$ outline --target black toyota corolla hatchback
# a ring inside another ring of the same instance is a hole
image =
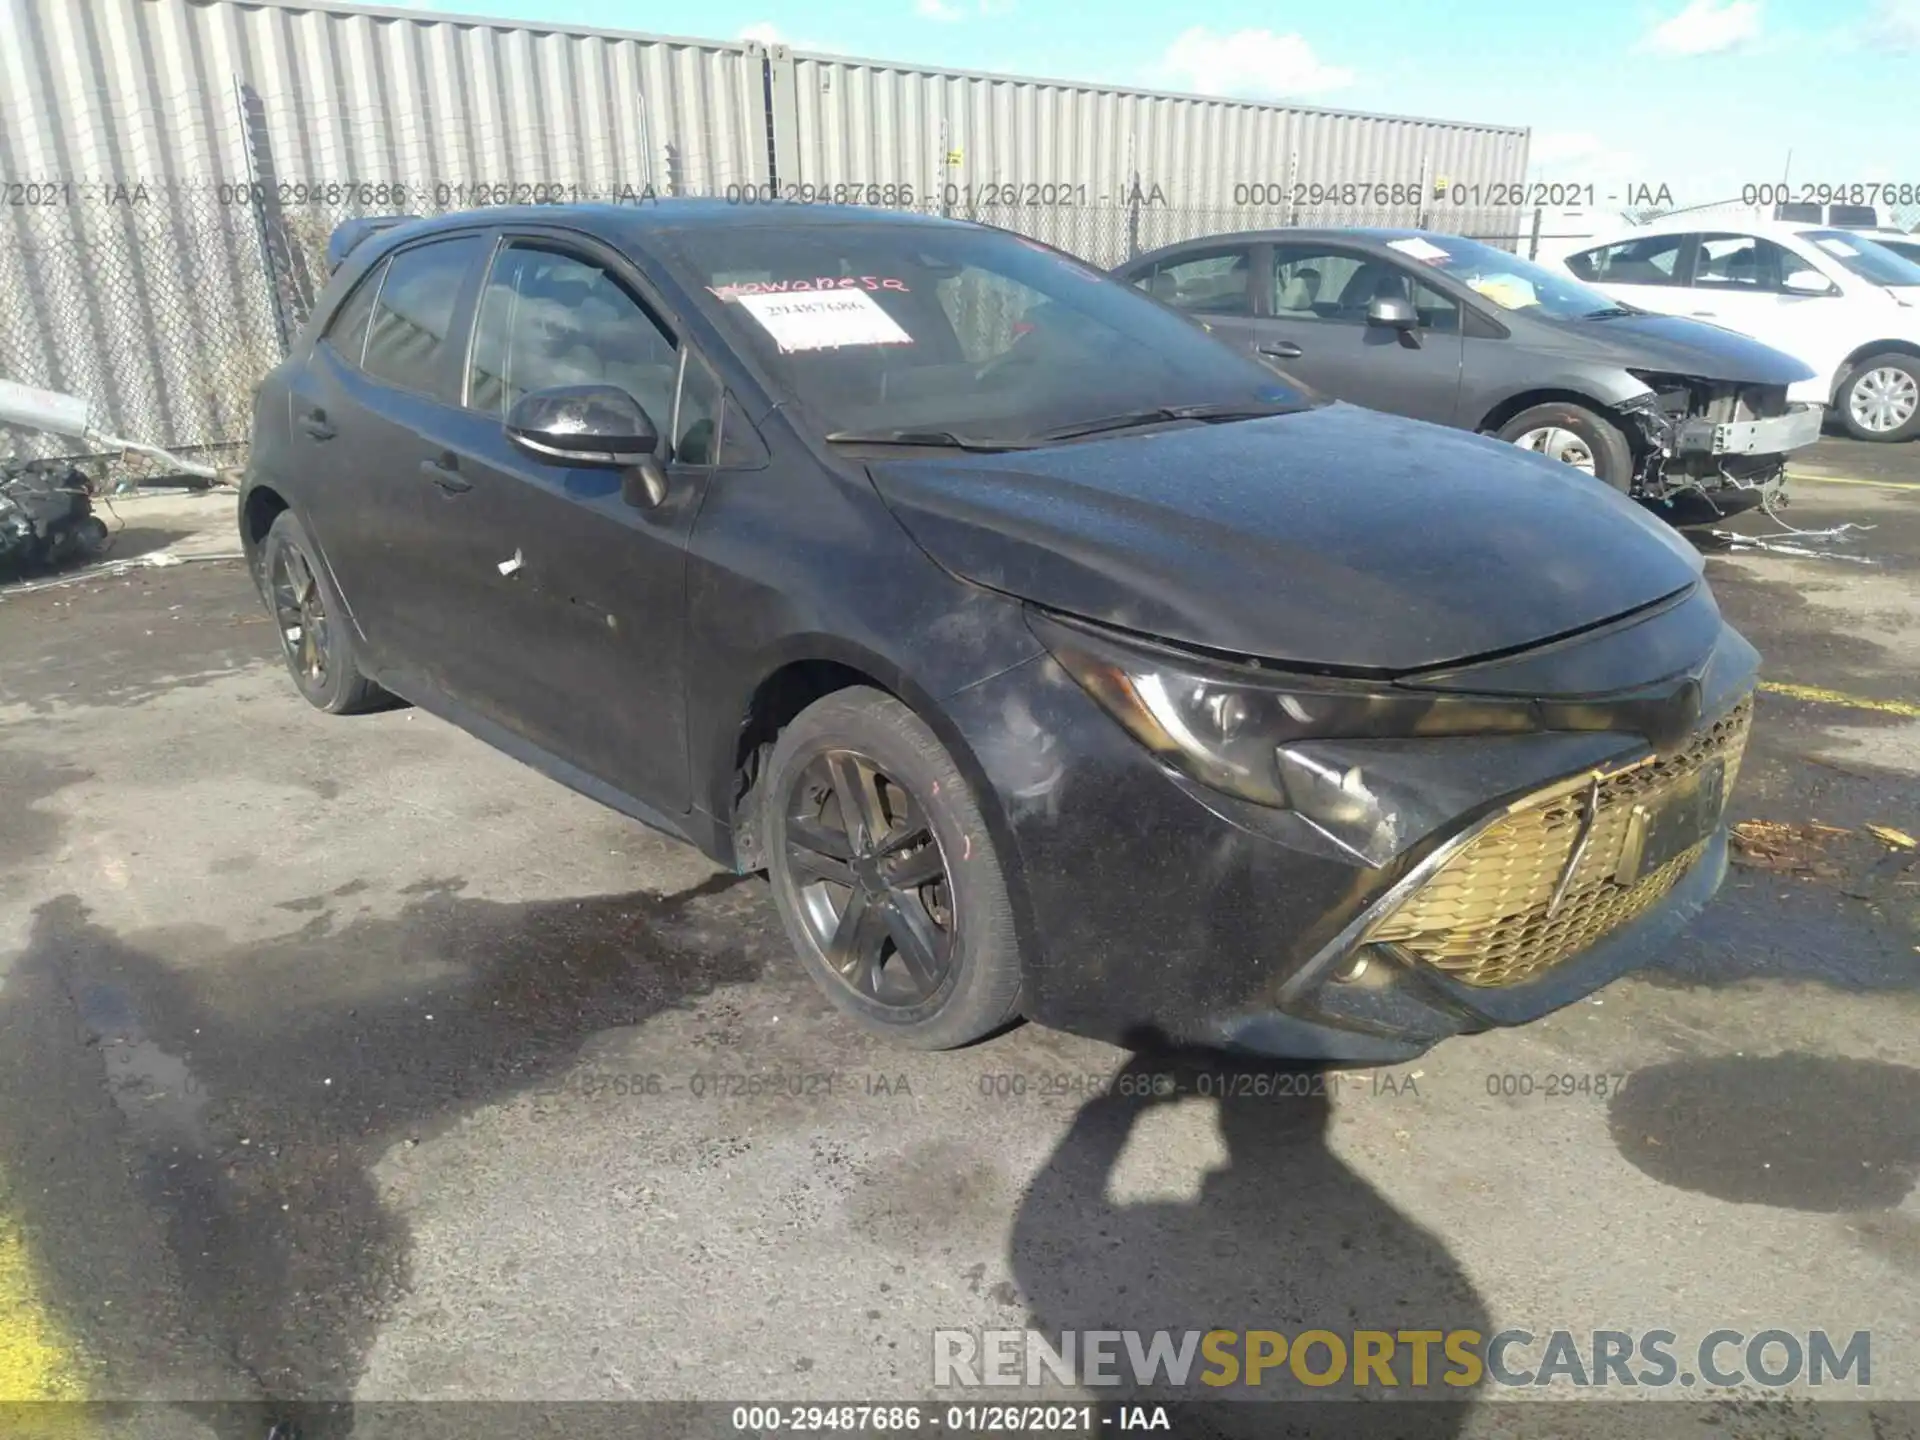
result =
[[[495,209],[382,228],[347,250],[293,353],[262,385],[240,509],[244,542],[301,692],[335,713],[407,700],[740,872],[765,871],[798,957],[835,1005],[871,1030],[915,1047],[957,1046],[1022,1016],[1119,1041],[1224,1045],[1288,1057],[1391,1061],[1448,1035],[1530,1020],[1649,960],[1718,885],[1726,863],[1722,812],[1747,736],[1757,655],[1719,615],[1693,550],[1608,485],[1494,440],[1309,398],[1156,301],[1049,247],[978,225],[863,210],[676,202],[638,207]]]

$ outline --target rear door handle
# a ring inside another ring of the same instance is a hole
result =
[[[333,438],[337,432],[328,422],[324,411],[317,408],[300,416],[296,422],[303,432],[316,441],[323,441]]]
[[[454,462],[448,457],[447,461],[437,460],[427,460],[420,463],[419,469],[444,491],[450,493],[464,493],[472,489],[472,483],[459,475]]]
[[[1304,352],[1299,345],[1289,341],[1277,341],[1262,344],[1256,347],[1257,354],[1274,358],[1299,358]]]

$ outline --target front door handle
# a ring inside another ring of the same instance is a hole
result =
[[[1286,359],[1297,358],[1303,355],[1303,350],[1299,345],[1290,341],[1277,341],[1260,344],[1256,348],[1256,352],[1263,356]]]
[[[337,432],[329,423],[323,410],[316,408],[298,417],[297,425],[303,432],[316,441],[323,441],[333,438]]]
[[[1708,311],[1695,311],[1690,313],[1691,317],[1696,318],[1716,318],[1716,312]]]
[[[431,479],[446,493],[464,493],[472,489],[472,482],[460,476],[450,456],[445,460],[427,460],[420,463],[420,471]]]

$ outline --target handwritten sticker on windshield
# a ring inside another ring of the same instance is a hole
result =
[[[1432,263],[1447,261],[1450,257],[1446,250],[1420,237],[1408,237],[1387,242],[1389,247],[1413,258]]]
[[[1836,256],[1844,258],[1857,256],[1860,252],[1854,247],[1843,240],[1829,237],[1821,239],[1815,242],[1823,249]]]
[[[736,282],[706,288],[723,301],[732,301],[746,295],[779,294],[847,290],[908,292],[911,287],[897,277],[863,276],[802,278],[796,279]]]
[[[1466,282],[1474,291],[1508,310],[1519,310],[1538,303],[1534,287],[1525,279],[1510,275],[1499,274],[1495,275],[1476,275]]]
[[[797,295],[760,294],[739,296],[736,302],[767,330],[783,353],[854,346],[912,344],[912,337],[862,290],[823,294]]]

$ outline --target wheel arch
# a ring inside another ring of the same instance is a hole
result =
[[[1843,358],[1835,371],[1829,394],[1829,405],[1837,403],[1841,392],[1861,364],[1872,356],[1889,353],[1900,354],[1920,361],[1920,343],[1904,340],[1880,340],[1857,346]]]
[[[1499,401],[1471,428],[1478,432],[1496,431],[1516,416],[1537,405],[1557,403],[1574,404],[1593,411],[1617,425],[1618,421],[1615,407],[1587,393],[1565,387],[1548,387],[1524,390]]]
[[[716,746],[704,794],[709,814],[717,818],[715,858],[743,872],[760,868],[757,826],[760,768],[781,730],[813,702],[844,689],[865,685],[888,694],[913,710],[933,731],[970,785],[997,852],[1022,939],[1033,934],[1031,908],[1012,825],[982,764],[945,704],[899,664],[840,636],[795,636],[769,654],[731,712],[735,721],[727,741]]]
[[[239,520],[243,549],[252,563],[256,564],[268,533],[278,516],[292,507],[286,498],[269,484],[259,483],[249,488],[241,498]]]

